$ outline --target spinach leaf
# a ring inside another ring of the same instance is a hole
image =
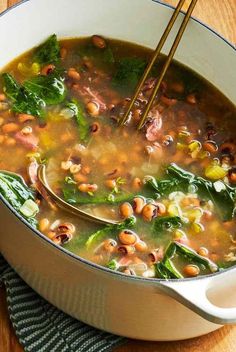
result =
[[[19,113],[24,113],[29,114],[40,117],[43,117],[44,113],[45,103],[38,95],[31,91],[27,88],[19,85],[16,81],[11,75],[7,73],[3,73],[2,75],[4,86],[4,90],[6,94],[12,101],[12,111]]]
[[[213,203],[220,217],[225,221],[230,221],[235,215],[235,211],[236,189],[222,182],[223,181],[212,182],[201,177],[195,175],[181,168],[175,164],[171,164],[167,169],[167,179],[161,180],[157,180],[153,177],[149,177],[146,181],[146,185],[152,188],[161,196],[166,196],[171,193],[177,191],[188,192],[189,185],[195,186],[196,190],[200,197],[204,200],[211,200]],[[220,182],[222,187],[220,191],[218,191],[217,186],[217,182]]]
[[[35,94],[40,98],[48,105],[54,105],[62,103],[64,100],[67,92],[62,78],[58,78],[52,73],[46,76],[40,75],[32,78],[24,82],[24,87],[30,91]]]
[[[66,202],[73,205],[94,204],[115,204],[131,200],[133,199],[134,195],[130,193],[121,194],[117,194],[112,201],[108,201],[108,197],[106,194],[98,195],[91,196],[87,194],[82,194],[75,185],[69,184],[64,184],[63,188],[62,189],[63,196]]]
[[[112,236],[110,237],[115,237],[119,232],[127,228],[128,229],[134,226],[136,221],[135,217],[132,217],[125,220],[125,221],[119,224],[109,225],[108,225],[92,234],[91,234],[86,242],[86,248],[89,249],[93,246],[99,241],[102,241],[108,235]]]
[[[34,193],[25,183],[22,177],[18,175],[8,172],[2,172],[4,171],[0,172],[0,193],[8,202],[12,207],[18,211],[20,210],[25,202],[29,200],[34,201],[35,198]],[[37,221],[32,217],[28,217],[28,218],[24,216],[27,221],[32,225],[35,227],[37,226]]]
[[[180,217],[176,216],[177,217],[159,217],[154,220],[151,230],[152,234],[156,236],[161,234],[165,231],[169,230],[169,231],[177,228],[181,228],[183,225],[182,221]]]
[[[83,107],[77,100],[73,99],[72,101],[66,104],[66,107],[73,111],[78,127],[80,138],[81,141],[84,142],[88,141],[90,130],[90,124],[88,118],[88,116],[86,116],[86,113]]]
[[[140,58],[133,58],[127,57],[129,58],[124,58],[119,61],[118,66],[113,78],[113,84],[116,88],[125,89],[125,91],[129,90],[133,90],[137,86],[138,82],[142,75],[146,67],[147,63],[146,61]]]
[[[37,62],[44,65],[52,63],[57,63],[60,59],[60,49],[59,42],[58,42],[56,34],[53,34],[43,43],[35,50],[34,59]]]
[[[213,273],[219,270],[218,266],[213,262],[207,258],[200,256],[197,252],[190,248],[178,242],[171,242],[167,248],[163,260],[159,263],[155,264],[155,269],[158,277],[165,279],[171,279],[175,278],[176,279],[183,278],[183,276],[176,268],[172,261],[176,255],[186,260],[190,263],[203,265],[205,268],[209,269]]]

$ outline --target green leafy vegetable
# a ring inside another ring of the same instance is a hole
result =
[[[40,98],[48,105],[54,105],[62,103],[64,101],[66,94],[66,90],[65,86],[61,77],[59,78],[55,76],[56,75],[52,73],[46,76],[40,75],[32,78],[28,80],[24,83],[24,87],[30,91],[35,94]]]
[[[19,113],[24,113],[29,114],[40,117],[43,117],[44,113],[45,103],[38,95],[31,91],[27,88],[19,85],[16,81],[11,75],[7,73],[3,73],[2,75],[4,86],[4,90],[6,94],[12,101],[12,111]]]
[[[118,232],[127,228],[127,229],[133,227],[136,221],[137,220],[133,217],[126,219],[125,221],[119,224],[109,225],[101,229],[90,235],[87,241],[86,242],[86,248],[89,249],[93,246],[98,242],[102,240],[108,235],[109,235],[112,237],[116,236]]]
[[[200,197],[204,200],[211,200],[216,208],[216,210],[221,218],[225,221],[230,221],[235,215],[235,209],[236,189],[222,182],[223,181],[212,182],[201,177],[196,176],[190,172],[187,171],[179,167],[175,164],[171,164],[167,169],[168,179],[164,180],[157,180],[151,177],[146,180],[146,184],[152,187],[161,196],[165,196],[175,191],[188,192],[188,187],[191,185],[195,186],[196,190]],[[218,189],[217,184],[221,183],[220,192]]]
[[[181,218],[176,216],[177,217],[160,217],[156,218],[152,226],[152,228],[151,230],[153,235],[158,235],[164,232],[164,231],[176,229],[181,228],[183,225]]]
[[[26,185],[22,177],[12,173],[8,172],[0,172],[0,193],[8,202],[12,207],[18,211],[20,211],[25,203],[29,201],[34,202],[34,194],[32,190]],[[22,214],[27,221],[35,227],[37,226],[37,221],[32,217],[28,217]]]
[[[36,49],[34,56],[34,60],[39,63],[44,65],[49,64],[57,63],[60,59],[60,49],[59,42],[58,42],[56,34],[53,34],[43,43]]]
[[[73,110],[74,116],[75,116],[79,131],[80,139],[82,142],[86,142],[88,140],[89,136],[90,128],[90,124],[87,116],[83,107],[77,100],[73,99],[71,102],[67,103],[66,108],[69,108],[72,112]]]
[[[133,90],[136,86],[144,71],[146,67],[147,63],[146,61],[140,58],[123,58],[125,59],[121,59],[119,63],[113,79],[113,83],[116,88],[119,88],[127,90]]]
[[[197,252],[190,248],[184,245],[177,242],[172,242],[167,248],[165,255],[162,262],[155,264],[156,274],[157,272],[158,277],[165,279],[171,279],[175,278],[176,279],[183,278],[183,276],[175,267],[172,261],[176,255],[186,260],[190,263],[203,265],[206,268],[210,270],[210,272],[215,272],[219,270],[218,266],[213,262],[207,258],[200,256]]]

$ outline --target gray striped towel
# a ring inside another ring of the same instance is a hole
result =
[[[26,352],[103,352],[112,351],[113,348],[124,343],[125,339],[93,328],[77,320],[70,317],[57,309],[43,299],[35,292],[21,279],[0,255],[0,281],[6,286],[8,308],[11,320],[20,342]]]

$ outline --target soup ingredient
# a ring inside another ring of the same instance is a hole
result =
[[[55,34],[51,36],[42,44],[35,50],[34,56],[34,60],[40,64],[46,65],[47,64],[57,63],[60,59],[60,47],[59,43]]]
[[[73,99],[72,101],[67,103],[66,106],[69,110],[73,112],[73,116],[75,117],[77,124],[79,132],[79,134],[81,142],[87,142],[89,138],[90,126],[89,121],[87,117],[84,109],[82,105],[77,100]]]
[[[35,94],[41,99],[48,105],[54,105],[59,104],[63,102],[66,96],[66,90],[65,86],[63,82],[63,77],[59,76],[53,72],[45,76],[46,75],[39,75],[30,79],[25,82],[24,83],[24,87],[28,88],[27,89]]]
[[[156,269],[157,273],[160,278],[169,279],[174,278],[178,279],[179,278],[183,278],[183,276],[176,268],[173,262],[175,255],[177,255],[195,264],[199,264],[210,270],[210,272],[214,272],[218,271],[218,266],[207,258],[201,256],[197,254],[197,252],[186,246],[177,242],[172,242],[166,250],[165,255],[163,259],[160,263],[156,264]]]
[[[22,177],[12,173],[4,172],[0,172],[0,192],[1,194],[15,210],[19,211],[28,222],[35,227],[37,226],[37,222],[34,217],[35,217],[39,210],[38,206],[35,202],[35,197],[34,193],[25,183]]]
[[[7,73],[3,73],[2,76],[4,84],[4,90],[7,96],[11,99],[12,103],[12,111],[18,113],[22,113],[40,117],[44,115],[45,102],[34,93],[29,90],[25,87],[19,85],[16,81],[11,75]]]
[[[135,222],[135,218],[134,217],[130,217],[132,218],[126,219],[123,223],[116,225],[108,225],[105,227],[97,231],[91,235],[89,237],[86,242],[86,246],[88,250],[90,248],[93,246],[99,241],[104,240],[102,239],[108,235],[108,234],[114,236],[116,235],[118,231],[121,231],[125,229],[128,229],[134,226]]]

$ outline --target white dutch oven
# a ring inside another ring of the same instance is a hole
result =
[[[0,204],[0,250],[4,256],[26,282],[46,299],[70,315],[98,328],[117,334],[138,339],[153,340],[174,340],[185,339],[205,334],[217,329],[223,324],[236,323],[236,291],[236,267],[215,275],[201,278],[175,281],[149,280],[125,276],[94,265],[56,246],[38,232],[34,230],[2,200]],[[173,11],[170,7],[151,0],[28,0],[1,15],[0,22],[0,68],[18,55],[36,45],[54,32],[60,37],[88,36],[95,33],[130,41],[154,48]],[[199,73],[218,87],[235,103],[236,61],[235,49],[219,36],[195,20],[191,20],[177,53],[176,58]]]

